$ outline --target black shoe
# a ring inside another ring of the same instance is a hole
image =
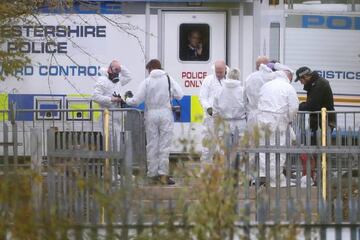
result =
[[[159,182],[164,185],[173,185],[175,184],[175,180],[170,176],[164,175],[160,175],[159,178]]]
[[[290,174],[290,179],[297,179],[296,175],[296,171],[291,171]],[[287,176],[286,173],[288,172],[284,169],[283,168],[283,173],[286,177]]]
[[[260,177],[256,179],[255,182],[255,186],[257,183],[258,181],[259,187],[264,186],[266,186],[266,177]]]
[[[250,188],[251,186],[255,186],[255,180],[249,180],[249,184]]]
[[[167,180],[168,185],[174,185],[176,183],[173,177],[169,176],[168,175]]]
[[[259,185],[259,187],[264,186],[265,186],[266,182],[266,177],[259,177],[259,178],[251,180],[249,180],[249,184],[250,188],[252,186],[256,186],[257,182]]]
[[[313,180],[313,185],[311,186],[318,186],[318,184],[316,180]]]

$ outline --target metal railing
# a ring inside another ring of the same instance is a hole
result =
[[[54,129],[57,143],[63,149],[68,151],[81,149],[94,152],[99,151],[104,151],[105,137],[103,128],[104,110],[94,109],[70,110],[33,110],[11,109],[8,111],[0,111],[0,119],[8,119],[3,124],[0,134],[0,147],[0,156],[3,155],[3,161],[0,166],[9,166],[9,162],[13,167],[28,167],[33,163],[46,165],[48,158],[48,143],[53,141],[48,138],[48,129]],[[134,109],[110,109],[108,114],[109,120],[109,126],[107,131],[110,144],[108,150],[112,150],[117,148],[125,132],[131,132],[133,155],[132,161],[134,168],[138,169],[144,174],[146,166],[145,137],[143,116],[141,111]]]
[[[314,235],[327,240],[328,228],[333,228],[337,239],[341,239],[342,227],[348,227],[349,239],[359,239],[360,215],[360,130],[359,126],[360,112],[323,112],[300,112],[293,126],[295,130],[296,138],[292,136],[290,127],[284,132],[277,131],[271,132],[266,129],[258,129],[258,139],[251,139],[252,136],[245,136],[246,141],[238,144],[237,151],[238,155],[233,166],[242,171],[244,179],[255,180],[252,188],[244,184],[245,199],[251,199],[251,191],[254,191],[254,203],[238,203],[237,209],[243,209],[248,218],[255,220],[253,224],[287,224],[296,222],[296,225],[303,226],[305,238],[312,239],[312,229],[320,230]],[[271,171],[271,164],[275,164],[276,178],[272,180]],[[266,176],[260,177],[261,167],[265,168]],[[286,159],[284,166],[280,166],[282,159]],[[285,175],[285,184],[281,179],[281,175]],[[228,145],[226,149],[232,149],[232,145]],[[251,215],[252,211],[256,213],[252,219]],[[328,114],[334,114],[330,119]],[[235,159],[226,159],[231,162]],[[253,225],[248,221],[246,224]]]
[[[327,117],[319,112],[303,112],[298,114],[297,119],[293,124],[296,141],[292,141],[290,127],[284,132],[262,132],[258,135],[249,134],[237,139],[232,136],[231,141],[226,140],[215,164],[201,173],[188,174],[188,166],[183,169],[189,177],[189,185],[184,181],[172,188],[147,184],[146,180],[131,176],[131,172],[127,170],[132,158],[126,154],[133,151],[122,151],[129,144],[133,146],[131,139],[134,135],[127,131],[121,131],[119,136],[110,133],[109,150],[105,146],[104,135],[91,133],[86,131],[65,131],[54,124],[47,126],[45,136],[41,129],[33,130],[30,143],[40,150],[33,153],[32,159],[43,158],[43,152],[47,153],[47,175],[36,186],[36,181],[32,183],[32,200],[39,216],[43,209],[63,223],[63,228],[57,229],[59,236],[70,234],[76,239],[90,238],[127,239],[144,234],[149,230],[151,236],[156,237],[156,229],[161,229],[171,232],[181,232],[190,239],[196,236],[196,229],[205,222],[198,222],[193,213],[209,214],[207,221],[213,221],[220,216],[229,216],[233,221],[226,239],[251,239],[255,236],[266,238],[270,230],[293,228],[306,239],[318,238],[359,239],[360,217],[360,134],[357,123],[358,112],[333,112],[338,116],[333,131],[329,130]],[[316,114],[321,126],[316,131],[310,128],[310,114]],[[220,214],[210,215],[215,210],[230,202],[234,206],[226,209]],[[220,175],[219,171],[224,171],[224,178],[212,185],[212,180]],[[221,196],[217,202],[209,201],[208,196],[216,197],[217,190]],[[17,141],[11,134],[5,142],[11,142],[12,148]],[[271,163],[275,163],[275,179],[271,179]],[[16,210],[9,209],[11,205],[0,203],[1,209]],[[264,178],[260,174],[261,164],[265,164]],[[46,140],[46,150],[41,152],[43,143],[42,138]],[[8,223],[6,233],[11,233],[12,225]],[[199,202],[206,205],[195,208]],[[46,225],[39,227],[45,232]],[[280,177],[282,173],[285,177],[285,182]],[[306,173],[305,182],[301,177]],[[280,164],[285,158],[285,165]],[[343,114],[345,118],[338,117]]]

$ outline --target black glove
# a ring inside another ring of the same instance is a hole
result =
[[[120,106],[124,105],[125,103],[125,102],[122,98],[120,94],[117,94],[115,91],[113,94],[113,97],[117,98],[116,99],[117,105]]]
[[[124,95],[125,99],[130,98],[134,97],[133,96],[133,93],[131,91],[127,91],[126,93],[125,91],[125,97]]]
[[[211,106],[210,108],[206,108],[208,109],[206,110],[209,115],[212,116],[213,112],[213,110]]]

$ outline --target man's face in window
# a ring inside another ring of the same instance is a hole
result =
[[[201,43],[201,36],[199,32],[195,31],[191,33],[189,38],[189,42],[191,46],[191,47],[196,48],[198,48]]]

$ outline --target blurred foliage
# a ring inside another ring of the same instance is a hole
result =
[[[53,207],[46,204],[37,205],[35,202],[39,193],[36,189],[36,187],[40,187],[43,183],[43,178],[30,170],[17,170],[1,176],[0,185],[0,239],[6,239],[5,236],[11,233],[11,239],[49,239],[55,239],[56,235],[66,231],[71,225],[71,221],[66,218],[59,217]]]
[[[195,223],[192,235],[196,237],[196,239],[212,239],[217,240],[226,239],[234,230],[234,223],[237,217],[236,211],[236,203],[238,198],[236,189],[234,188],[235,182],[233,175],[225,166],[225,160],[223,156],[217,155],[215,159],[215,164],[211,164],[204,167],[200,177],[199,183],[194,186],[194,190],[197,194],[197,200],[190,208],[190,221]]]
[[[5,0],[0,0],[0,74],[0,80],[5,80],[9,76],[15,76],[19,81],[20,77],[16,75],[16,70],[21,69],[31,62],[31,59],[26,54],[19,51],[9,51],[5,46],[9,41],[13,42],[16,46],[20,46],[23,41],[26,40],[26,36],[20,35],[15,33],[8,28],[11,26],[22,24],[33,26],[39,25],[39,21],[36,21],[36,16],[43,7],[52,8],[56,8],[61,12],[62,9],[66,9],[73,4],[73,0],[15,0],[11,1]]]

